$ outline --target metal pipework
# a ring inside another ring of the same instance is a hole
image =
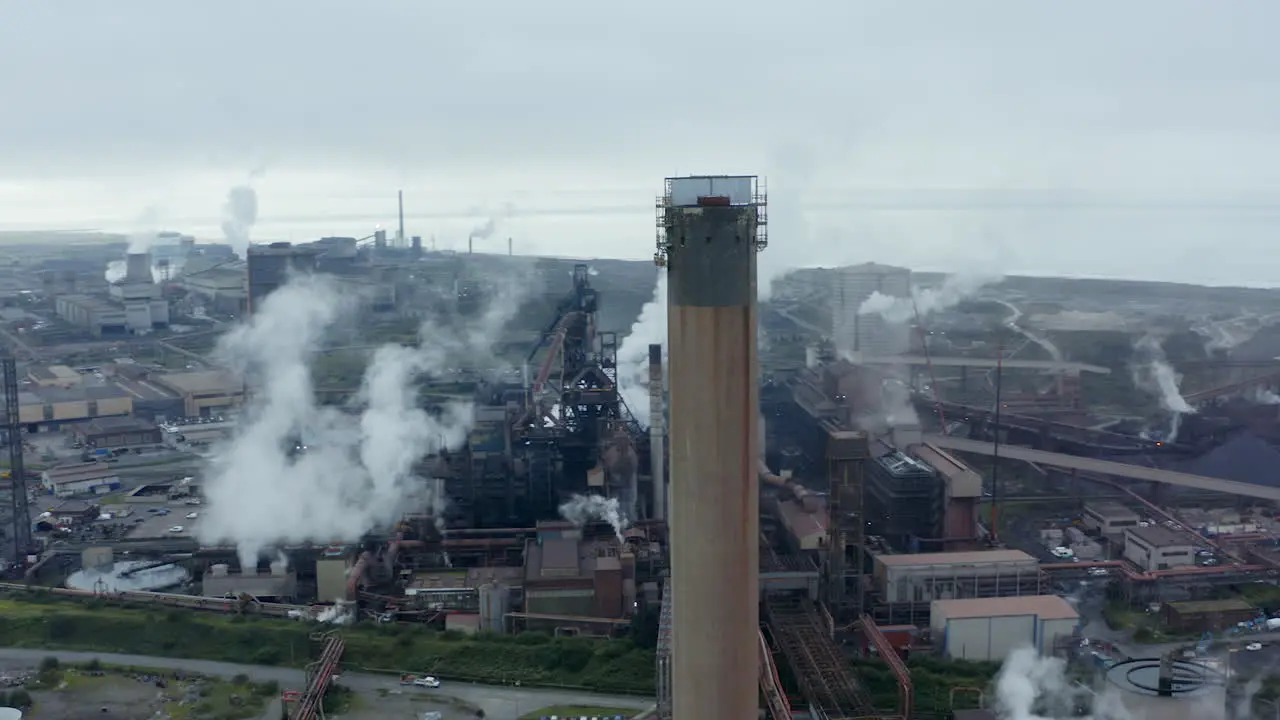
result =
[[[754,193],[755,178],[683,178],[669,181],[661,211],[665,239],[658,254],[668,270],[668,368],[670,387],[670,531],[672,549],[673,713],[675,718],[749,718],[757,714],[759,513],[758,495],[756,254],[763,240],[758,233],[764,203]]]

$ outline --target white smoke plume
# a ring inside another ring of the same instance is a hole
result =
[[[1280,395],[1268,388],[1260,387],[1253,390],[1248,396],[1249,400],[1257,404],[1264,405],[1280,405]]]
[[[159,206],[153,205],[144,209],[134,221],[133,228],[128,237],[128,244],[125,254],[145,253],[150,251],[154,245],[162,217],[162,212]],[[105,278],[108,283],[117,283],[127,275],[127,262],[123,259],[109,261],[105,271]],[[160,280],[158,271],[153,266],[152,271],[154,281]]]
[[[957,273],[948,276],[942,285],[936,288],[912,288],[911,297],[896,297],[875,292],[862,303],[857,313],[861,315],[875,314],[892,324],[902,324],[911,321],[918,312],[921,317],[951,308],[973,295],[986,286],[1000,281],[1003,276],[998,274],[982,273]]]
[[[625,541],[623,533],[628,524],[622,513],[618,500],[595,495],[574,495],[570,500],[560,506],[559,511],[563,518],[577,526],[581,527],[592,521],[606,522],[612,527],[619,542]]]
[[[414,475],[419,459],[464,442],[472,421],[472,408],[467,403],[453,403],[432,415],[418,406],[415,379],[439,371],[461,356],[484,357],[502,325],[494,316],[511,315],[513,304],[499,309],[497,300],[477,325],[455,330],[424,324],[417,347],[387,346],[376,350],[366,371],[354,413],[317,403],[309,361],[330,329],[352,304],[322,278],[296,278],[270,295],[250,320],[223,337],[218,348],[227,365],[246,379],[251,393],[243,424],[235,436],[214,454],[205,490],[209,503],[196,534],[203,543],[230,542],[237,546],[242,567],[252,567],[263,550],[284,543],[355,541],[367,532],[393,523],[410,507],[441,507],[437,484]]]
[[[250,242],[251,230],[258,220],[259,204],[256,189],[248,185],[238,185],[229,190],[222,209],[223,220],[221,226],[223,234],[227,242],[238,255],[245,258]]]
[[[668,341],[667,324],[668,305],[667,296],[667,277],[665,272],[660,271],[657,278],[653,298],[643,306],[637,319],[619,346],[617,354],[617,374],[619,391],[628,408],[639,423],[645,427],[649,426],[650,404],[648,385],[649,344],[662,344],[665,361]]]
[[[997,716],[1005,720],[1056,720],[1060,718],[1076,718],[1080,720],[1133,720],[1116,688],[1107,688],[1100,694],[1074,683],[1067,677],[1065,662],[1058,658],[1043,657],[1033,648],[1020,648],[1007,657],[995,682],[995,709]],[[1091,714],[1081,716],[1075,711],[1079,706],[1092,708]]]
[[[1170,412],[1184,414],[1195,414],[1195,410],[1182,396],[1179,387],[1181,377],[1168,362],[1161,339],[1153,335],[1149,334],[1142,337],[1135,346],[1135,361],[1131,367],[1135,385],[1156,395],[1162,407]]]

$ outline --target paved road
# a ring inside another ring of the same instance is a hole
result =
[[[187,671],[216,677],[229,678],[238,674],[245,674],[259,681],[274,680],[284,688],[300,688],[303,682],[303,672],[297,669],[266,666],[243,665],[203,660],[73,651],[53,651],[33,649],[0,648],[0,669],[17,669],[35,667],[44,657],[53,656],[67,663],[85,662],[95,658],[109,665],[145,667]],[[558,690],[533,689],[447,682],[440,691],[426,691],[453,697],[482,708],[488,718],[499,720],[514,720],[524,714],[545,707],[556,705],[606,706],[645,709],[653,705],[652,699]],[[388,676],[354,672],[343,672],[341,684],[361,692],[375,692],[379,689],[399,689],[398,683]]]

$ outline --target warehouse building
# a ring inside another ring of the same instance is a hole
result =
[[[54,386],[59,387],[71,387],[79,384],[82,379],[81,373],[65,365],[31,365],[27,371],[27,379],[37,386],[42,387]]]
[[[94,382],[85,381],[78,385],[67,387],[51,385],[41,387],[31,386],[19,393],[19,418],[29,433],[58,430],[66,423],[78,423],[95,418],[130,415],[133,410],[133,396],[117,385],[108,381]]]
[[[86,446],[100,449],[133,448],[157,445],[161,443],[161,434],[159,429],[152,423],[142,419],[127,417],[107,417],[95,419],[77,426],[74,433],[77,440]]]
[[[1199,633],[1218,631],[1236,627],[1238,623],[1248,622],[1258,618],[1262,613],[1250,603],[1238,598],[1230,599],[1175,602],[1165,603],[1162,607],[1162,617],[1168,629],[1176,632]]]
[[[1124,532],[1124,558],[1143,569],[1149,571],[1156,571],[1195,565],[1195,547],[1185,535],[1157,525],[1147,527],[1128,528]]]
[[[1083,521],[1086,527],[1107,535],[1121,535],[1126,529],[1139,527],[1140,517],[1137,513],[1126,507],[1117,503],[1087,503],[1083,513]]]
[[[1013,651],[1023,647],[1032,647],[1045,655],[1052,655],[1061,642],[1075,636],[1080,624],[1079,614],[1066,600],[1054,595],[1034,595],[1036,596],[970,599],[936,600],[932,603],[930,625],[935,642],[947,658],[977,661],[1001,661]]]
[[[56,466],[43,471],[41,475],[42,485],[60,499],[80,494],[106,494],[120,488],[119,476],[112,466],[102,462],[88,462]]]
[[[155,378],[151,382],[179,394],[183,401],[184,416],[190,418],[216,416],[244,403],[245,392],[244,383],[229,372],[214,370],[166,374]]]
[[[1044,580],[1037,560],[1025,552],[1007,549],[968,552],[913,554],[884,554],[876,556],[874,562],[874,602],[877,622],[883,624],[922,624],[927,621],[931,611],[930,603],[935,600],[959,598],[984,598],[1041,594]]]

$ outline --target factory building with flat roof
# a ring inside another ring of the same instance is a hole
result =
[[[1186,535],[1158,525],[1129,528],[1124,531],[1124,558],[1148,572],[1196,565],[1196,547]]]
[[[924,623],[929,613],[929,605],[933,600],[964,598],[989,598],[1009,596],[1036,595],[1043,591],[1044,580],[1037,560],[1027,553],[1017,550],[989,550],[985,551],[915,554],[881,554],[874,558],[873,581],[877,623],[889,624]]]
[[[932,602],[930,626],[936,644],[947,658],[974,661],[1003,661],[1012,651],[1030,646],[1044,655],[1052,655],[1060,643],[1074,636],[1080,625],[1079,614],[1072,605],[1057,595],[1034,595],[1018,597],[936,600]]]
[[[1118,535],[1123,533],[1126,529],[1139,527],[1140,517],[1137,513],[1121,504],[1110,502],[1086,503],[1083,514],[1083,521],[1086,527],[1106,535]]]

